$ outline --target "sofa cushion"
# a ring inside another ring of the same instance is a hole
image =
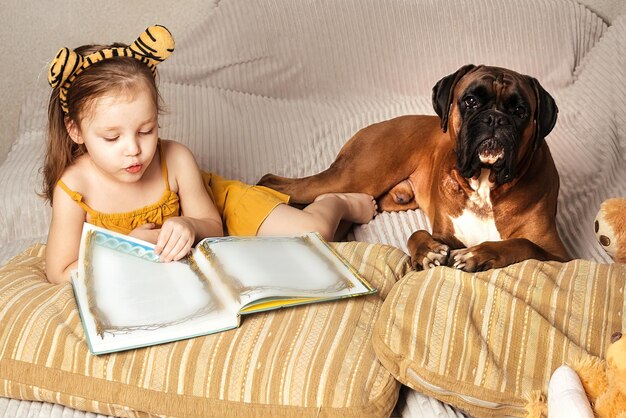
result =
[[[0,269],[0,396],[57,403],[78,409],[116,416],[171,416],[184,417],[211,416],[382,416],[390,414],[398,398],[399,384],[377,361],[371,342],[372,329],[383,300],[397,280],[409,270],[408,256],[393,247],[360,243],[341,243],[334,246],[379,292],[373,295],[328,303],[321,303],[246,316],[239,329],[183,341],[101,356],[90,356],[70,284],[54,285],[47,283],[44,272],[44,246],[40,244],[31,247]]]
[[[528,260],[505,268],[472,274],[445,267],[409,273],[394,288],[386,299],[374,329],[373,344],[380,361],[401,383],[477,416],[525,416],[524,407],[530,394],[535,391],[547,392],[548,379],[557,367],[587,353],[602,357],[613,332],[622,330],[622,318],[624,311],[624,285],[626,281],[626,264],[602,264],[581,260],[563,263]]]

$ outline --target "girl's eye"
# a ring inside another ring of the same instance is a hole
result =
[[[152,129],[151,129],[147,131],[139,132],[141,135],[148,135],[152,134],[152,133],[154,129],[153,127]]]
[[[112,138],[107,137],[103,137],[104,140],[108,142],[113,142],[115,141],[120,137],[118,136],[114,137],[110,137]]]

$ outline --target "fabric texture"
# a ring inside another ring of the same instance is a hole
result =
[[[400,382],[419,391],[451,404],[477,417],[526,416],[524,407],[532,391],[545,391],[554,368],[587,354],[603,357],[613,332],[624,329],[626,269],[625,264],[601,264],[584,260],[563,263],[528,260],[505,268],[472,274],[445,267],[407,274],[386,299],[374,329],[373,344],[380,361]]]
[[[245,316],[239,329],[182,341],[102,356],[90,356],[70,285],[51,285],[44,279],[44,245],[35,245],[13,259],[0,270],[0,396],[52,402],[92,412],[120,416],[166,416],[187,417],[210,416],[329,416],[378,417],[390,414],[398,398],[399,384],[377,361],[371,343],[372,326],[384,299],[398,279],[409,270],[408,256],[394,247],[354,242],[335,244],[334,248],[343,256],[378,290],[377,294],[328,303],[321,303]]]
[[[62,405],[45,402],[17,400],[18,399],[0,398],[0,411],[3,411],[3,417],[20,418],[24,417],[33,418],[106,418],[110,416],[81,411],[71,409]]]

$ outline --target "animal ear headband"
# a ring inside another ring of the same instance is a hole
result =
[[[79,74],[91,65],[97,62],[114,57],[132,57],[141,61],[147,65],[155,76],[157,65],[170,56],[174,49],[174,39],[166,27],[158,25],[149,26],[129,47],[106,48],[85,56],[79,54],[65,47],[60,49],[50,65],[48,76],[48,82],[53,88],[60,86],[59,96],[63,112],[68,114],[67,93],[72,83]]]

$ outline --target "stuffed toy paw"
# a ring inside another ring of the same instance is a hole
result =
[[[594,414],[582,384],[576,372],[570,367],[566,365],[562,365],[554,371],[550,380],[548,392],[548,418],[555,418],[564,417],[571,418],[593,418]]]
[[[594,413],[591,404],[579,377],[575,370],[565,364],[556,369],[553,373],[549,382],[547,400],[545,395],[538,391],[536,391],[531,394],[525,407],[528,418],[594,418]]]
[[[526,406],[528,418],[594,418],[626,418],[626,334],[622,337],[622,332],[617,332],[612,335],[610,344],[606,353],[606,359],[588,355],[568,365],[563,365],[555,370],[549,382],[547,404],[543,395],[536,393]]]
[[[622,332],[615,332],[611,338],[611,343],[607,350],[605,360],[592,356],[588,356],[576,362],[572,363],[571,367],[576,373],[582,385],[596,417],[603,418],[626,418],[626,336],[622,337]],[[564,416],[555,411],[556,416],[551,414],[550,396],[548,402],[549,418]],[[570,412],[569,417],[576,416],[584,417],[589,415],[572,415]],[[550,386],[549,391],[553,389]]]
[[[598,240],[602,246],[615,262],[620,263],[626,263],[626,198],[612,198],[604,201],[601,206],[595,221],[595,230]]]

